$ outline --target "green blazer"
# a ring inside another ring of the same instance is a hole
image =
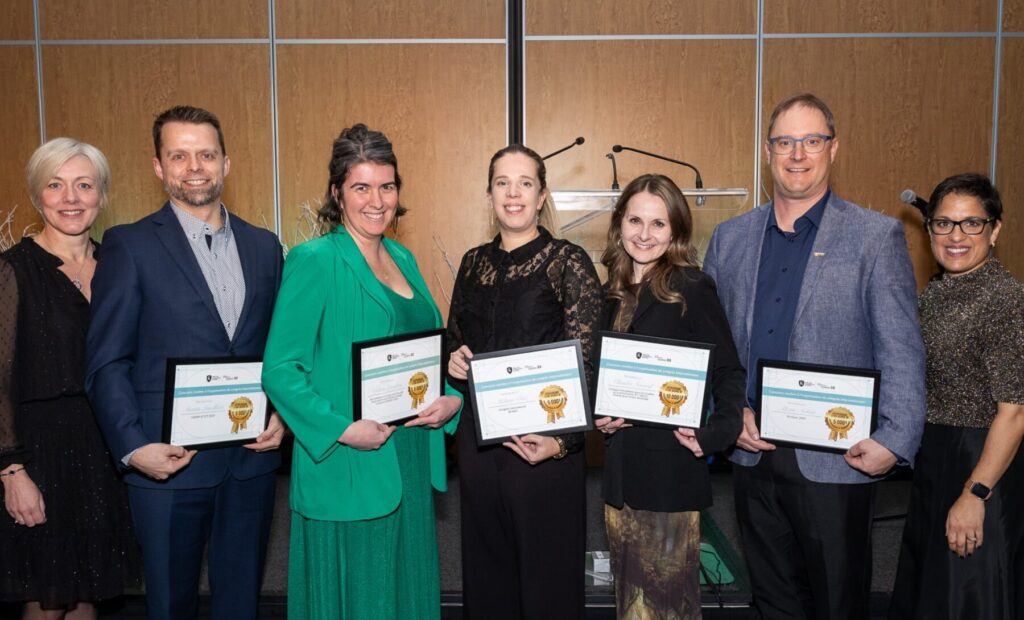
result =
[[[403,494],[394,442],[388,441],[376,451],[362,451],[340,444],[337,440],[352,422],[353,405],[351,343],[394,335],[394,310],[381,283],[376,279],[349,233],[342,227],[290,250],[272,320],[263,363],[262,386],[296,437],[291,478],[290,508],[309,519],[341,521],[362,520],[384,516],[397,508]],[[442,319],[411,253],[397,242],[384,238],[385,247],[415,292],[430,301],[436,326],[442,327]],[[413,430],[430,433],[429,467],[433,486],[440,491],[447,490],[443,431],[423,428]],[[458,422],[456,414],[442,430],[453,434]],[[460,395],[446,384],[445,393]]]

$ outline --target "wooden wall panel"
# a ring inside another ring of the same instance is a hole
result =
[[[359,122],[386,133],[394,145],[403,181],[402,201],[411,211],[401,222],[397,238],[413,252],[437,302],[446,315],[453,279],[433,238],[440,239],[456,269],[464,251],[489,239],[489,214],[485,197],[487,167],[490,155],[505,145],[505,92],[504,45],[433,44],[393,45],[286,46],[278,55],[282,216],[284,242],[294,244],[302,239],[297,232],[302,203],[316,208],[325,191],[332,140],[345,128]],[[385,80],[380,67],[388,67]]]
[[[764,25],[766,33],[804,33],[861,32],[967,32],[995,30],[998,9],[997,0],[917,0],[910,2],[903,0],[834,0],[810,5],[800,0],[765,0]]]
[[[752,190],[754,170],[754,111],[756,52],[754,41],[711,41],[675,40],[669,41],[530,42],[527,46],[526,75],[526,142],[543,155],[583,135],[586,143],[548,161],[548,183],[554,189],[608,189],[611,181],[611,165],[606,155],[616,143],[691,162],[700,168],[706,187],[742,187]],[[690,169],[627,152],[616,155],[621,187],[638,175],[651,172],[666,174],[686,189],[694,187],[694,176]],[[697,208],[691,199],[695,220],[695,241],[703,248],[716,224],[752,206],[753,192],[745,199],[711,200],[704,208]],[[596,253],[604,248],[608,217],[604,216],[565,236]],[[560,213],[563,224],[582,214]]]
[[[31,154],[39,145],[39,130],[34,61],[34,48],[26,46],[0,46],[0,74],[3,78],[3,86],[0,90],[0,107],[4,112],[0,117],[0,135],[4,136],[4,161],[0,169],[0,223],[13,209],[15,217],[10,232],[15,241],[19,240],[24,229],[28,226],[41,221],[30,201],[25,176],[25,167]],[[33,67],[32,71],[23,70],[26,67]]]
[[[1017,38],[1004,41],[1003,52],[996,182],[1004,205],[1004,220],[997,246],[997,255],[1020,280],[1024,281],[1024,173],[1024,115],[1021,111],[1021,102],[1024,98],[1024,39]]]
[[[842,39],[834,40],[768,40],[764,49],[764,127],[775,103],[794,92],[811,91],[822,97],[835,113],[840,146],[832,185],[843,198],[903,220],[919,285],[935,271],[919,212],[899,202],[899,193],[908,186],[926,197],[939,181],[952,173],[988,169],[991,139],[992,81],[995,54],[990,39]],[[771,186],[770,170],[764,166],[765,184]]]
[[[34,12],[32,0],[4,0],[4,7],[6,15],[0,21],[0,40],[9,40],[34,39]]]
[[[427,38],[503,38],[505,34],[504,2],[500,0],[350,0],[344,3],[333,0],[305,0],[276,3],[277,37],[282,38],[343,38],[362,39]]]
[[[1024,31],[1024,0],[1004,0],[1003,13],[1003,25],[1004,31],[1010,31],[1019,32]]]
[[[235,0],[216,2],[204,0],[176,0],[172,2],[161,0],[40,0],[40,25],[43,39],[136,39],[159,38],[264,38],[269,37],[268,0]]]
[[[274,228],[269,67],[264,46],[158,46],[120,45],[116,46],[51,46],[44,48],[44,76],[48,136],[68,135],[93,143],[107,155],[113,170],[111,206],[97,222],[102,227],[133,221],[156,210],[167,198],[152,169],[153,147],[150,128],[156,115],[172,105],[189,104],[207,108],[221,119],[232,167],[222,198],[229,209],[255,224]]]
[[[704,0],[637,0],[633,2],[623,2],[616,0],[531,0],[526,3],[526,35],[688,34],[744,34],[757,33],[757,0],[730,0],[723,2],[708,2]]]

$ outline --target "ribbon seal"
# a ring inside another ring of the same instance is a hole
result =
[[[236,434],[242,429],[246,429],[248,421],[252,415],[254,407],[252,402],[248,397],[240,396],[232,401],[228,409],[228,416],[232,423],[231,433]]]
[[[422,372],[415,372],[408,381],[408,392],[412,399],[411,408],[415,409],[420,405],[424,403],[424,397],[427,392],[429,384],[428,378],[426,374]]]
[[[659,391],[659,397],[664,406],[662,412],[662,416],[667,417],[671,415],[676,415],[680,413],[680,406],[685,403],[688,397],[688,390],[684,384],[677,380],[670,380],[662,385]]]
[[[547,423],[553,424],[556,420],[564,417],[564,408],[566,407],[568,398],[565,390],[561,387],[557,385],[550,385],[541,390],[539,396],[539,401],[540,405],[547,413]]]
[[[844,407],[834,407],[827,412],[825,416],[825,422],[830,430],[829,440],[836,441],[839,439],[846,439],[848,435],[848,431],[853,428],[855,421],[855,416],[850,410]]]

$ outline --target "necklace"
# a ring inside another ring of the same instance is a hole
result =
[[[83,289],[83,283],[80,277],[89,261],[92,251],[90,243],[85,256],[76,274],[73,276],[64,272],[70,280],[73,286],[75,286],[77,290],[82,291]],[[41,246],[43,250],[56,256],[56,254],[48,249],[46,244],[41,243],[41,239],[37,236],[35,239],[37,245]],[[62,263],[67,265],[69,261],[65,261],[58,256]]]
[[[80,292],[83,288],[83,284],[80,277],[88,261],[88,256],[87,256],[75,276],[71,278],[71,282]]]

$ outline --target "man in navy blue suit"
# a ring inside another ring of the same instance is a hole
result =
[[[172,357],[262,357],[283,263],[281,245],[273,233],[250,225],[228,211],[219,199],[230,167],[218,118],[206,110],[182,105],[163,112],[153,124],[155,174],[163,181],[169,200],[160,210],[132,224],[112,227],[104,236],[93,284],[92,317],[87,341],[88,359],[86,387],[110,450],[124,468],[135,530],[143,552],[149,618],[188,618],[197,615],[199,574],[204,550],[207,546],[213,618],[255,618],[274,498],[275,472],[281,460],[277,450],[285,429],[275,412],[266,430],[247,446],[194,451],[161,442],[166,360]]]

